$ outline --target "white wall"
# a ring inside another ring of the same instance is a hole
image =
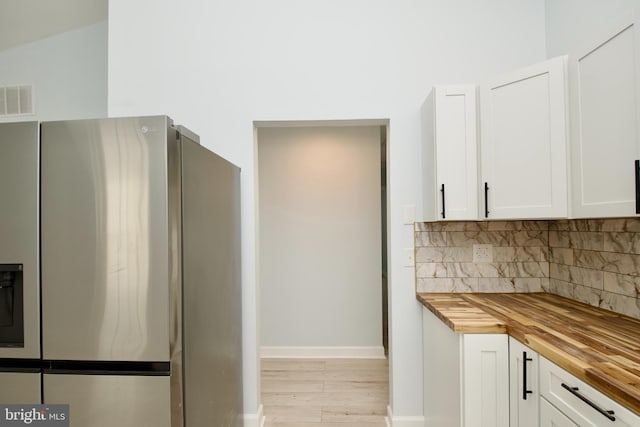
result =
[[[618,16],[634,8],[638,8],[640,14],[640,0],[545,0],[546,16],[547,53],[549,57],[567,54],[577,47],[596,30]]]
[[[34,85],[35,115],[1,117],[0,121],[37,120],[53,120],[104,117],[107,113],[107,22],[103,21],[97,24],[5,50],[0,52],[0,86],[30,84]]]
[[[381,185],[380,126],[344,127],[271,127],[258,129],[259,211],[259,232],[261,304],[261,345],[267,347],[375,347],[381,352],[382,346]]]
[[[166,113],[201,134],[203,143],[243,168],[243,288],[245,412],[256,413],[259,399],[258,346],[258,284],[256,280],[256,217],[253,121],[354,119],[367,118],[389,119],[389,255],[391,406],[395,417],[422,415],[422,358],[420,305],[415,298],[413,269],[403,267],[403,248],[413,246],[413,228],[402,223],[402,205],[421,205],[419,162],[419,107],[433,84],[473,82],[499,72],[545,59],[544,8],[543,0],[306,0],[240,0],[230,1],[109,0],[109,115]]]

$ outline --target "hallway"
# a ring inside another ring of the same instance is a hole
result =
[[[389,395],[388,374],[388,361],[384,359],[261,359],[262,401],[266,418],[265,427],[384,427]]]

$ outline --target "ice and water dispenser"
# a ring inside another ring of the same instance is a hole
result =
[[[24,327],[23,304],[23,268],[22,264],[0,264],[0,347],[20,347],[24,346]]]

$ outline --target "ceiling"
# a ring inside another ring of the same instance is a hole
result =
[[[93,24],[103,20],[107,19],[108,0],[0,0],[0,51],[16,46]]]

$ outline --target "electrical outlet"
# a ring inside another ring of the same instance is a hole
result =
[[[413,267],[415,264],[415,257],[414,248],[404,248],[404,266],[407,267]]]
[[[473,262],[480,263],[484,263],[493,262],[492,245],[488,244],[477,244],[473,246]]]

